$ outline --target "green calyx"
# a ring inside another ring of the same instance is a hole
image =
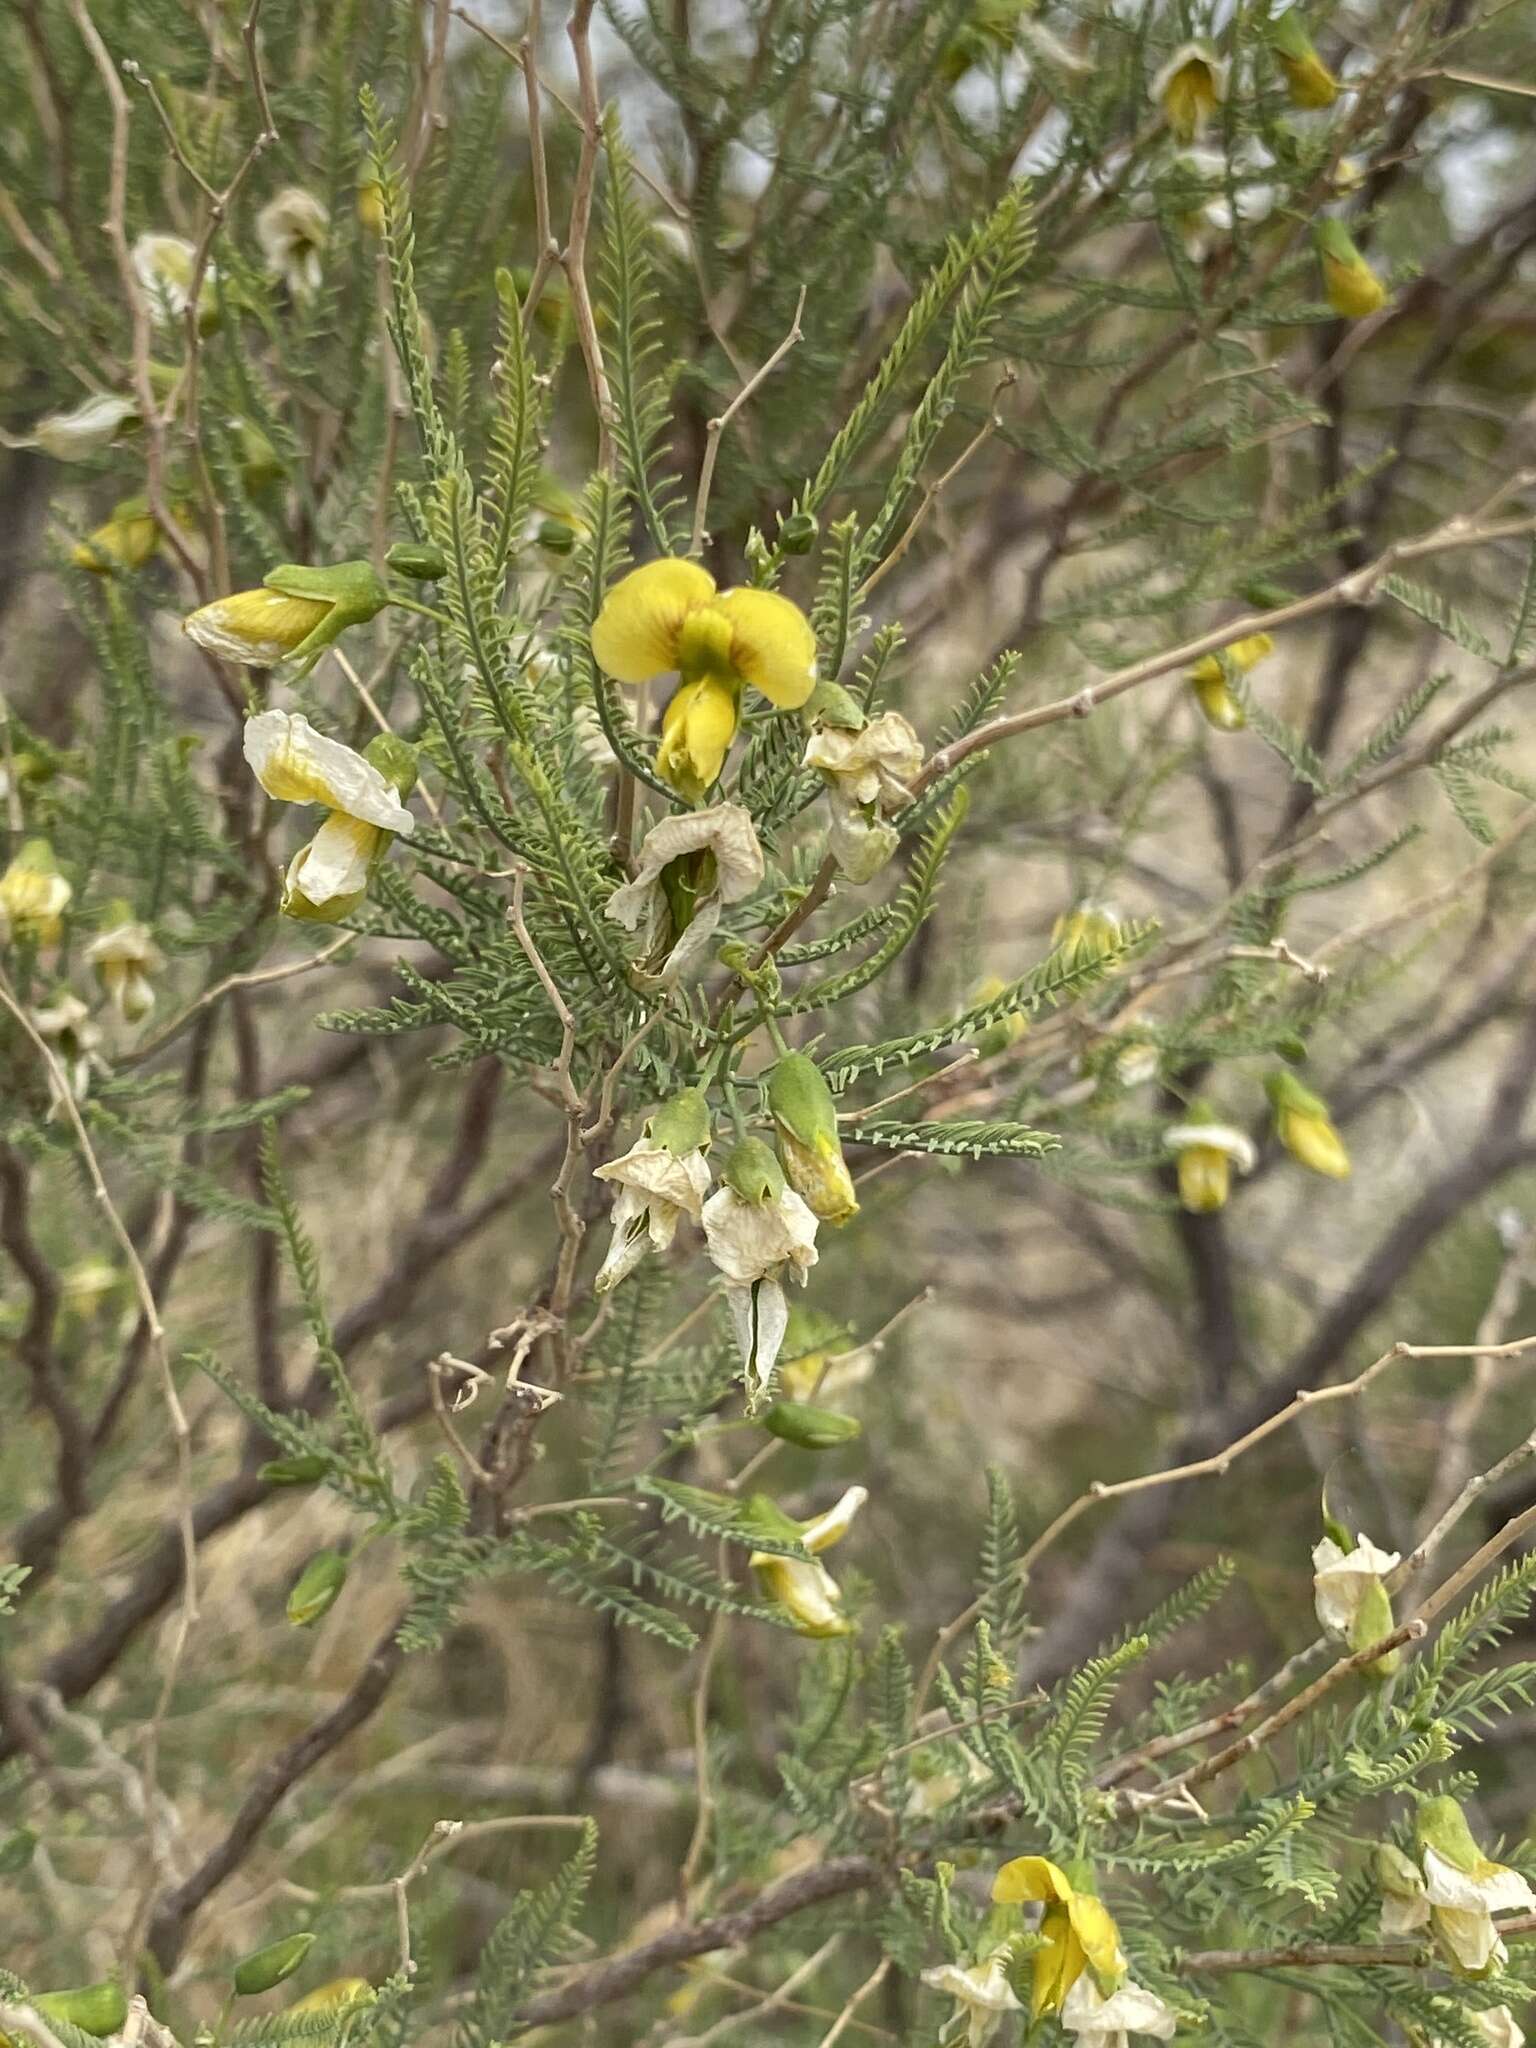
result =
[[[1328,1117],[1327,1103],[1305,1087],[1288,1070],[1279,1069],[1266,1076],[1264,1084],[1266,1092],[1276,1112],[1293,1112],[1301,1116]]]
[[[89,1986],[37,1995],[31,2002],[43,2018],[64,2022],[89,2035],[100,2038],[116,2033],[125,2025],[128,2014],[128,2002],[122,1987],[114,1982],[105,1981]]]
[[[380,772],[403,800],[411,793],[418,779],[418,757],[416,749],[409,743],[392,734],[383,733],[375,736],[363,750],[364,758]]]
[[[1475,1873],[1487,1860],[1473,1837],[1465,1815],[1458,1802],[1448,1795],[1441,1795],[1424,1802],[1419,1809],[1415,1823],[1416,1836],[1421,1848],[1431,1849],[1444,1861],[1465,1874]]]
[[[1272,46],[1282,56],[1298,62],[1316,57],[1316,50],[1297,9],[1291,8],[1270,23],[1269,35]]]
[[[783,1172],[771,1149],[762,1139],[748,1136],[739,1140],[726,1158],[722,1176],[726,1184],[744,1201],[761,1205],[778,1199],[784,1192],[786,1184]]]
[[[807,1055],[796,1052],[783,1053],[769,1074],[766,1090],[767,1107],[776,1124],[803,1145],[812,1147],[822,1138],[837,1144],[838,1128],[834,1098],[821,1071]]]
[[[686,1088],[671,1098],[649,1119],[648,1130],[652,1140],[676,1157],[707,1148],[711,1138],[711,1123],[708,1103],[702,1089]]]
[[[830,679],[821,679],[802,709],[802,716],[808,726],[829,726],[848,731],[861,731],[868,721],[864,710],[845,687]]]
[[[400,542],[392,545],[385,554],[385,565],[396,573],[421,581],[439,581],[447,575],[448,563],[446,555],[442,549],[428,543]]]
[[[287,658],[306,669],[352,625],[368,622],[390,603],[390,593],[369,562],[356,560],[320,567],[297,564],[280,564],[263,579],[263,587],[285,596],[328,605],[327,613]]]

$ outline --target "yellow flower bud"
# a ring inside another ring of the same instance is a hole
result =
[[[1320,1175],[1341,1179],[1350,1176],[1351,1166],[1349,1155],[1322,1099],[1300,1085],[1289,1072],[1283,1071],[1271,1076],[1266,1084],[1274,1108],[1276,1133],[1283,1146],[1298,1162]]]
[[[1235,640],[1219,653],[1208,654],[1194,663],[1187,673],[1187,679],[1204,715],[1212,726],[1227,731],[1240,729],[1246,722],[1246,714],[1230,687],[1224,660],[1245,674],[1273,653],[1274,638],[1265,632]]]
[[[95,574],[109,574],[114,567],[132,571],[142,568],[155,555],[159,542],[159,529],[145,498],[138,497],[123,501],[114,508],[109,519],[73,547],[70,558],[75,566]]]
[[[1286,79],[1292,103],[1299,108],[1320,109],[1332,105],[1339,95],[1338,81],[1319,56],[1297,12],[1291,8],[1271,25],[1270,36],[1276,59]]]
[[[1186,1122],[1165,1133],[1165,1145],[1174,1156],[1181,1204],[1189,1213],[1208,1213],[1222,1208],[1228,1199],[1233,1164],[1243,1173],[1250,1172],[1257,1161],[1253,1145],[1244,1133],[1218,1122],[1206,1104],[1193,1103]]]
[[[376,236],[382,235],[385,224],[382,187],[376,179],[369,175],[359,179],[356,194],[356,218],[366,232]]]
[[[1376,312],[1387,302],[1387,288],[1361,254],[1343,224],[1334,219],[1324,219],[1314,226],[1314,238],[1321,264],[1325,294],[1329,305],[1340,318],[1352,320],[1363,319]]]
[[[786,1052],[774,1066],[767,1084],[767,1104],[778,1131],[780,1156],[789,1183],[819,1219],[836,1225],[847,1222],[859,1208],[839,1139],[835,1103],[824,1077],[808,1055]]]

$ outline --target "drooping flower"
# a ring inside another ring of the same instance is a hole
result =
[[[785,1533],[796,1535],[810,1558],[793,1558],[776,1552],[754,1551],[747,1560],[767,1596],[793,1618],[798,1634],[820,1639],[849,1634],[853,1625],[843,1609],[841,1590],[820,1560],[820,1554],[842,1540],[869,1494],[863,1486],[848,1487],[837,1503],[821,1516],[800,1525],[789,1523]]]
[[[1292,104],[1303,109],[1322,109],[1334,104],[1339,92],[1338,81],[1319,55],[1297,10],[1291,7],[1270,24],[1270,42],[1287,84]]]
[[[969,2048],[984,2048],[1006,2015],[1024,2010],[1006,1978],[1007,1948],[1002,1948],[966,1968],[952,1962],[922,1972],[922,1983],[956,2001],[957,2017],[964,2017],[967,2024],[966,2040]]]
[[[389,593],[369,562],[359,560],[319,567],[286,563],[272,570],[259,589],[235,593],[204,605],[183,619],[183,629],[197,644],[222,657],[253,667],[296,662],[302,675],[349,626],[370,620],[391,601]]]
[[[1351,1547],[1348,1532],[1325,1512],[1325,1535],[1313,1550],[1315,1605],[1318,1619],[1325,1632],[1347,1642],[1352,1651],[1363,1651],[1392,1633],[1395,1619],[1384,1578],[1399,1564],[1398,1554],[1382,1552],[1362,1534]],[[1364,1676],[1378,1680],[1389,1678],[1401,1664],[1401,1650],[1394,1649],[1364,1667]]]
[[[1069,950],[1085,949],[1100,952],[1120,944],[1124,925],[1114,906],[1085,899],[1071,910],[1061,913],[1054,922],[1051,937],[1054,946]]]
[[[1387,302],[1388,290],[1358,249],[1343,223],[1327,216],[1314,224],[1314,239],[1321,265],[1325,295],[1330,306],[1341,319],[1358,320],[1375,313]]]
[[[835,1103],[823,1074],[806,1054],[791,1052],[783,1054],[770,1072],[766,1087],[766,1102],[777,1129],[780,1158],[789,1183],[821,1221],[840,1226],[858,1212],[858,1202],[841,1147]]]
[[[1457,1801],[1447,1795],[1424,1801],[1416,1818],[1416,1837],[1422,1859],[1425,1907],[1436,1939],[1444,1954],[1459,1970],[1473,1974],[1502,1966],[1508,1955],[1493,1917],[1493,1912],[1536,1909],[1536,1895],[1520,1872],[1483,1856]]]
[[[744,899],[763,881],[764,863],[750,814],[740,805],[724,804],[663,820],[643,837],[634,878],[614,891],[606,906],[607,916],[640,938],[644,971],[659,984],[669,985],[704,964],[724,907]]]
[[[789,1312],[781,1281],[787,1277],[805,1285],[808,1268],[816,1263],[817,1218],[801,1197],[786,1185],[784,1174],[771,1150],[758,1138],[740,1139],[726,1160],[722,1185],[704,1205],[701,1218],[711,1259],[726,1280],[726,1298],[742,1359],[749,1396],[754,1402],[767,1389],[785,1333]]]
[[[32,437],[34,444],[56,460],[67,462],[88,460],[111,446],[130,422],[136,422],[139,416],[137,404],[116,394],[95,394],[65,413],[46,416],[36,424]]]
[[[1218,654],[1208,654],[1193,664],[1187,673],[1187,680],[1207,721],[1218,730],[1235,731],[1246,725],[1246,713],[1231,689],[1223,663],[1224,659],[1245,675],[1273,652],[1274,640],[1269,633],[1258,633],[1232,642]]]
[[[691,559],[663,558],[630,572],[609,591],[590,633],[593,655],[604,672],[620,683],[636,685],[674,671],[680,685],[665,716],[658,770],[691,801],[698,802],[717,779],[739,722],[742,687],[750,684],[780,709],[798,709],[814,689],[816,648],[809,622],[794,604],[774,591],[743,587],[720,592],[708,572]]]
[[[1347,1178],[1351,1170],[1349,1155],[1333,1123],[1325,1101],[1301,1085],[1287,1069],[1281,1069],[1267,1077],[1265,1085],[1274,1109],[1276,1135],[1286,1150],[1309,1170],[1331,1178]]]
[[[1377,1846],[1374,1859],[1377,1878],[1381,1889],[1380,1932],[1383,1939],[1392,1940],[1412,1934],[1429,1924],[1429,1910],[1423,1873],[1417,1864],[1393,1844],[1383,1843]]]
[[[1188,143],[1201,134],[1226,97],[1228,67],[1209,44],[1191,40],[1178,48],[1152,79],[1150,95],[1161,108],[1171,130],[1179,141]]]
[[[853,731],[831,721],[820,724],[808,741],[802,765],[820,772],[827,784],[832,816],[828,845],[842,872],[854,883],[868,881],[890,857],[898,836],[883,818],[912,802],[911,784],[924,763],[921,743],[909,722],[897,712],[885,712]]]
[[[1087,1974],[1078,1977],[1063,2001],[1060,2017],[1063,2028],[1077,2035],[1084,2048],[1128,2048],[1128,2035],[1135,2034],[1166,2040],[1173,2038],[1179,2016],[1159,1996],[1127,1980],[1106,1997]]]
[[[667,1250],[684,1213],[697,1223],[712,1178],[705,1154],[711,1138],[708,1105],[700,1089],[683,1089],[647,1122],[642,1136],[625,1154],[595,1169],[594,1177],[614,1183],[618,1190],[612,1214],[612,1242],[594,1283],[598,1294],[613,1290],[640,1262],[650,1249]]]
[[[178,326],[186,313],[197,253],[192,243],[179,235],[149,232],[140,235],[133,244],[131,258],[133,270],[146,295],[153,318],[162,326]],[[204,267],[198,294],[198,326],[206,334],[217,324],[216,268],[210,261]]]
[[[317,197],[299,186],[285,187],[258,212],[255,225],[256,237],[269,273],[281,279],[296,299],[318,291],[323,275],[322,260],[330,228],[329,212]]]
[[[1057,1864],[1041,1856],[1024,1856],[1004,1864],[997,1874],[991,1893],[998,1904],[1042,1903],[1044,1908],[1039,1931],[1042,1939],[1034,1957],[1032,2019],[1060,2010],[1067,1995],[1086,1971],[1090,1971],[1099,1991],[1108,1997],[1123,1983],[1126,1967],[1115,1922],[1100,1900],[1086,1889],[1079,1889]]]
[[[66,990],[51,1003],[33,1009],[30,1014],[35,1030],[49,1043],[73,1099],[78,1103],[86,1099],[93,1074],[108,1071],[99,1051],[101,1032],[91,1020],[86,1004]],[[50,1069],[49,1080],[51,1102],[56,1108],[61,1097],[57,1079]]]
[[[360,904],[394,834],[413,833],[416,821],[400,800],[415,783],[415,751],[391,735],[379,735],[362,754],[317,732],[302,715],[273,710],[247,720],[244,737],[245,758],[267,794],[280,801],[328,806],[330,816],[289,866],[281,907],[286,915],[309,921],[336,922]]]
[[[73,888],[59,870],[49,841],[39,838],[25,840],[0,878],[0,937],[10,941],[26,941],[43,949],[57,944],[62,932],[62,914],[73,896]]]
[[[143,567],[156,554],[160,539],[159,527],[144,496],[137,496],[119,502],[113,509],[110,518],[73,547],[70,558],[74,566],[96,574],[107,575],[115,568],[136,571]]]
[[[1209,1106],[1202,1102],[1191,1103],[1186,1123],[1171,1127],[1164,1135],[1165,1147],[1175,1157],[1180,1200],[1186,1212],[1205,1213],[1221,1209],[1228,1199],[1232,1167],[1245,1174],[1252,1171],[1258,1157],[1254,1146],[1245,1133],[1217,1121]]]
[[[157,999],[150,977],[164,967],[164,959],[147,925],[134,920],[127,903],[114,904],[115,919],[85,948],[84,961],[93,966],[103,990],[119,1017],[126,1023],[138,1023],[151,1012]]]

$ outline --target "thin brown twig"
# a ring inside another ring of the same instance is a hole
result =
[[[707,537],[706,520],[714,473],[723,436],[731,421],[786,357],[802,337],[801,319],[805,308],[808,288],[802,285],[789,330],[758,370],[748,379],[722,413],[708,420],[688,554],[695,556],[702,554]]]

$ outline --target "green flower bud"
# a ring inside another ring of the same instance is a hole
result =
[[[759,1204],[776,1201],[786,1188],[785,1176],[771,1149],[759,1138],[747,1137],[739,1140],[728,1155],[723,1168],[723,1180],[743,1201]]]
[[[820,1219],[837,1225],[857,1214],[858,1205],[839,1141],[836,1107],[829,1086],[813,1060],[801,1053],[786,1053],[777,1061],[769,1076],[766,1093],[768,1107],[779,1132],[780,1153],[789,1183]]]
[[[406,542],[392,544],[385,556],[386,566],[397,573],[422,581],[436,581],[444,578],[448,571],[448,560],[443,550],[430,544]]]
[[[538,525],[535,536],[538,545],[549,553],[565,556],[573,551],[577,536],[570,526],[558,519],[544,518]]]
[[[356,560],[319,567],[296,564],[279,565],[268,574],[261,588],[219,598],[189,614],[182,627],[194,641],[216,655],[257,667],[293,661],[304,674],[348,627],[369,621],[392,600],[370,562]]]
[[[785,554],[799,556],[808,553],[819,535],[819,522],[815,514],[807,510],[797,509],[780,522],[779,546]]]
[[[14,1875],[27,1867],[31,1860],[37,1845],[38,1838],[35,1832],[27,1828],[19,1828],[0,1841],[0,1876]]]
[[[711,1124],[709,1106],[703,1091],[690,1087],[680,1091],[666,1102],[649,1120],[649,1134],[653,1141],[675,1156],[707,1148],[711,1140]]]
[[[116,1983],[104,1981],[90,1986],[37,1995],[31,2002],[43,2018],[65,2022],[94,2037],[103,2037],[119,2031],[127,2021],[128,2001],[123,1989]]]
[[[347,1578],[347,1561],[339,1552],[323,1551],[311,1558],[290,1592],[286,1607],[287,1620],[296,1627],[309,1627],[328,1611],[339,1596]]]
[[[275,1487],[293,1487],[312,1484],[324,1477],[331,1467],[331,1459],[321,1454],[310,1454],[266,1462],[257,1471],[258,1482]]]
[[[780,1400],[773,1403],[761,1418],[763,1426],[772,1436],[801,1448],[816,1451],[834,1448],[861,1436],[863,1425],[854,1417],[803,1403]]]
[[[311,1931],[287,1937],[253,1952],[236,1967],[233,1978],[234,1992],[240,1996],[252,1996],[266,1992],[289,1977],[300,1967],[316,1938]]]

